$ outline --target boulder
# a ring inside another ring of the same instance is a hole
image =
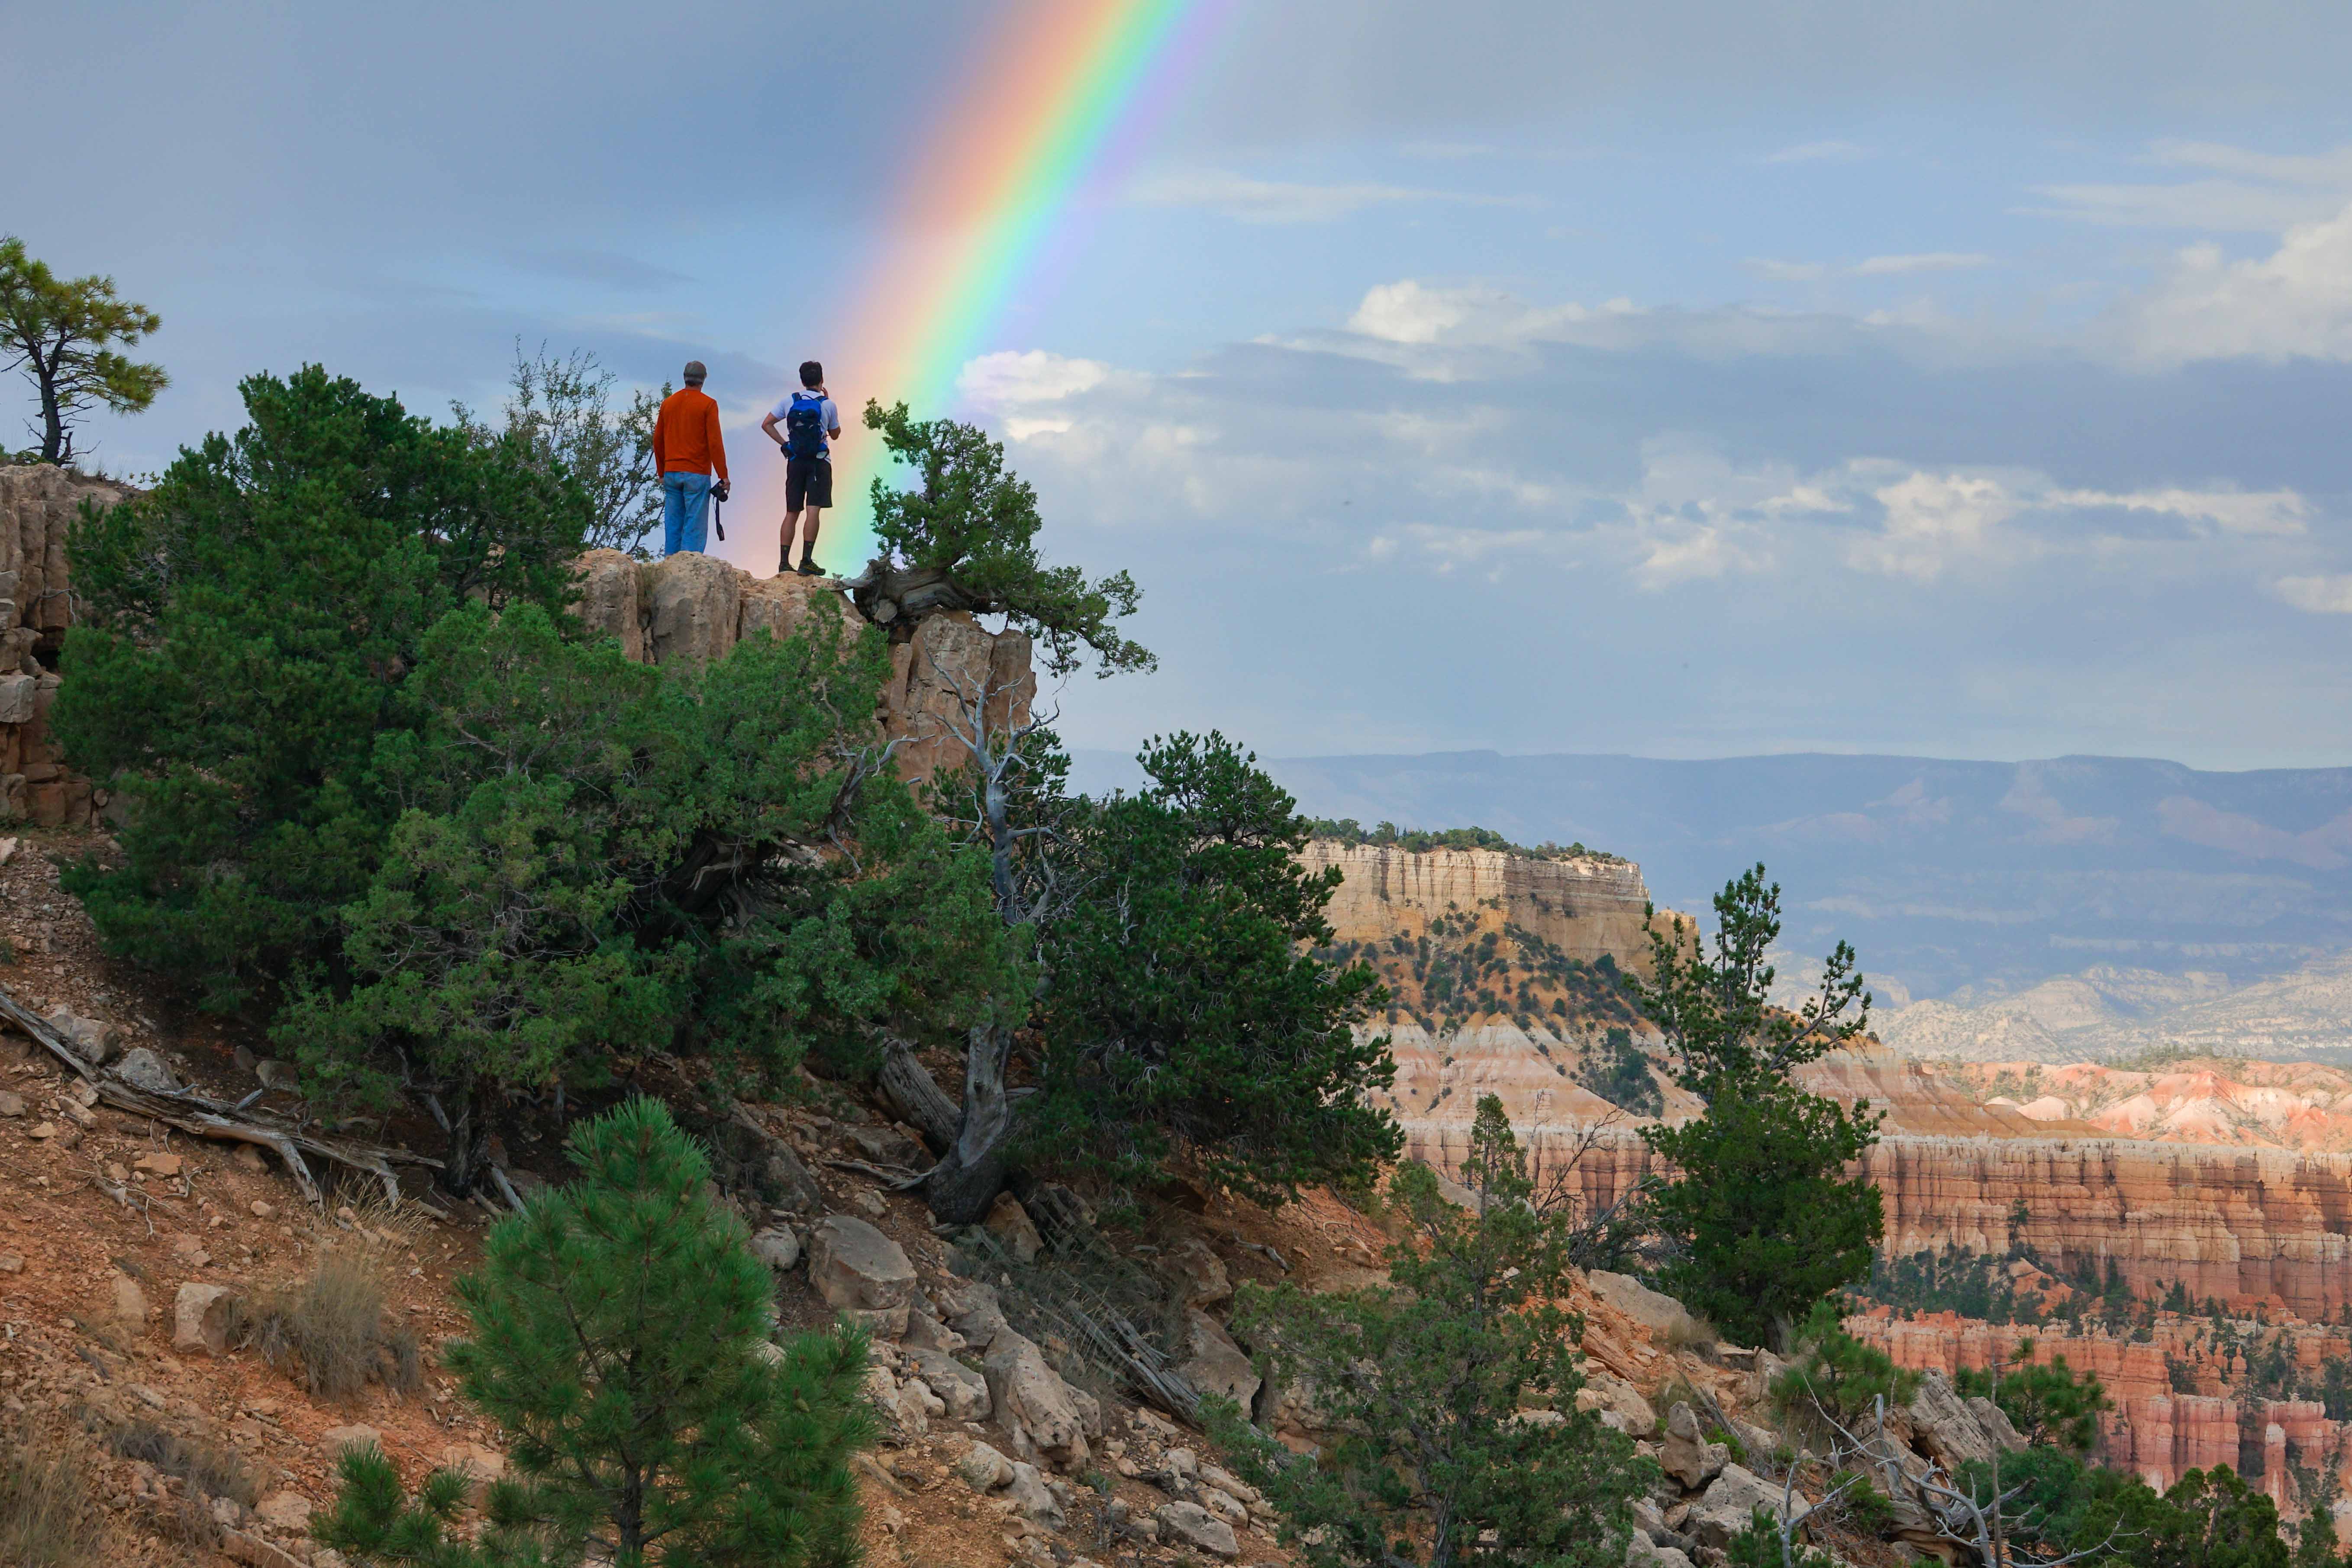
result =
[[[313,1506],[307,1499],[293,1491],[280,1490],[263,1497],[255,1506],[254,1513],[268,1526],[274,1530],[291,1532],[307,1531]]]
[[[2005,1450],[2011,1453],[2022,1452],[2030,1446],[2028,1440],[2018,1432],[2005,1413],[1991,1399],[1979,1395],[1968,1398],[1966,1404],[1988,1436]]]
[[[1229,1561],[1239,1555],[1239,1544],[1233,1526],[1201,1505],[1188,1501],[1175,1501],[1160,1506],[1152,1515],[1160,1527],[1160,1541],[1177,1542]]]
[[[933,1289],[930,1293],[944,1321],[971,1344],[989,1344],[1006,1321],[994,1289],[982,1281],[950,1278]]]
[[[1636,1436],[1646,1436],[1656,1429],[1657,1422],[1654,1409],[1633,1383],[1595,1367],[1588,1372],[1585,1386],[1574,1396],[1577,1409],[1613,1412],[1622,1420],[1623,1429]]]
[[[1685,1533],[1696,1536],[1703,1544],[1721,1551],[1734,1536],[1745,1531],[1757,1509],[1761,1508],[1777,1519],[1781,1516],[1783,1489],[1735,1463],[1726,1465],[1699,1500],[1693,1503],[1680,1528]],[[1811,1511],[1811,1503],[1801,1496],[1791,1495],[1788,1518],[1800,1521]]]
[[[173,1351],[183,1354],[203,1352],[215,1357],[226,1354],[233,1305],[237,1294],[231,1287],[193,1282],[181,1285],[174,1300]]]
[[[1043,1248],[1043,1238],[1022,1205],[1009,1193],[999,1193],[986,1216],[985,1227],[1017,1261],[1024,1264],[1033,1261]]]
[[[1034,1465],[1016,1461],[1012,1466],[1013,1476],[1006,1489],[1006,1496],[1022,1517],[1056,1531],[1064,1527],[1066,1519],[1063,1509],[1041,1473]]]
[[[1730,1458],[1728,1446],[1705,1440],[1703,1429],[1689,1404],[1678,1401],[1669,1409],[1665,1436],[1659,1457],[1662,1468],[1689,1490],[1704,1487],[1723,1471]]]
[[[981,1374],[940,1352],[911,1347],[907,1350],[907,1363],[945,1406],[948,1416],[958,1421],[980,1421],[987,1419],[992,1411],[992,1398],[986,1380]]]
[[[323,1457],[331,1464],[340,1462],[341,1457],[347,1450],[373,1447],[381,1447],[381,1435],[377,1428],[363,1424],[333,1426],[322,1433],[319,1440],[319,1447]]]
[[[1000,1329],[990,1344],[982,1367],[994,1415],[1013,1437],[1015,1458],[1026,1460],[1041,1454],[1058,1468],[1073,1471],[1085,1464],[1089,1453],[1084,1418],[1069,1389],[1033,1342],[1008,1327]]]
[[[61,1005],[47,1015],[44,1020],[75,1055],[93,1066],[104,1066],[113,1061],[121,1052],[121,1034],[114,1026],[102,1020],[80,1016]]]
[[[788,1226],[777,1226],[761,1230],[751,1238],[752,1252],[773,1271],[780,1274],[789,1272],[800,1261],[802,1247],[798,1235]]]
[[[114,1068],[115,1075],[131,1087],[148,1093],[163,1095],[178,1093],[182,1087],[176,1077],[155,1052],[145,1047],[138,1047],[126,1052]]]
[[[640,568],[642,604],[647,627],[647,648],[655,662],[705,665],[725,657],[736,641],[744,574],[726,562],[701,552],[683,552]]]
[[[585,552],[575,564],[574,574],[581,595],[574,612],[588,629],[617,638],[625,656],[633,662],[645,662],[647,657],[645,630],[641,616],[639,563],[617,550],[601,549]]]
[[[117,1273],[110,1279],[108,1295],[102,1300],[106,1311],[115,1323],[133,1333],[143,1332],[148,1321],[150,1309],[144,1291],[136,1280],[124,1274]]]
[[[2002,1447],[1984,1428],[1976,1415],[1954,1389],[1948,1378],[1938,1371],[1924,1373],[1906,1411],[1912,1429],[1912,1447],[1957,1474],[1969,1462],[1990,1460]]]
[[[1260,1495],[1255,1489],[1225,1469],[1213,1464],[1202,1464],[1199,1469],[1200,1479],[1207,1486],[1228,1494],[1244,1504],[1259,1501]]]
[[[1648,1288],[1631,1276],[1594,1269],[1587,1275],[1587,1283],[1600,1301],[1643,1326],[1660,1344],[1696,1343],[1713,1338],[1710,1331],[1675,1299]]]
[[[929,1350],[950,1355],[966,1348],[968,1342],[962,1334],[947,1327],[936,1317],[924,1311],[918,1301],[910,1311],[908,1328],[902,1342],[907,1348]]]
[[[894,1340],[905,1333],[917,1278],[912,1263],[898,1244],[865,1221],[844,1215],[830,1215],[814,1226],[808,1251],[811,1285],[830,1306],[853,1314],[878,1337]]]
[[[1163,1267],[1176,1285],[1181,1305],[1187,1308],[1210,1309],[1232,1300],[1233,1289],[1226,1267],[1214,1251],[1199,1237],[1190,1237],[1168,1251]]]
[[[468,1505],[478,1509],[482,1507],[489,1488],[504,1477],[506,1470],[506,1458],[496,1450],[471,1442],[461,1442],[447,1446],[443,1450],[439,1468],[455,1471],[466,1477],[468,1484]]]
[[[1200,1394],[1218,1394],[1235,1400],[1244,1410],[1251,1407],[1262,1382],[1251,1361],[1215,1321],[1197,1309],[1188,1309],[1177,1350],[1176,1371]]]
[[[1014,1476],[1013,1463],[989,1444],[974,1440],[954,1465],[956,1472],[974,1490],[985,1493],[1011,1483]]]
[[[1690,1558],[1679,1549],[1658,1546],[1639,1529],[1629,1534],[1625,1561],[1626,1568],[1693,1568]]]

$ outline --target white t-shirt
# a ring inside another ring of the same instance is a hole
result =
[[[828,433],[838,430],[840,426],[837,406],[829,396],[823,400],[821,417],[821,430]],[[797,394],[788,394],[772,409],[772,416],[782,425],[786,419]],[[817,457],[829,460],[829,442],[821,438]]]

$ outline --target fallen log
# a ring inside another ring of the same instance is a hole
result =
[[[276,1152],[310,1204],[323,1208],[325,1197],[303,1156],[307,1154],[369,1174],[381,1182],[389,1201],[396,1205],[402,1199],[394,1163],[440,1169],[442,1162],[410,1151],[322,1136],[266,1112],[244,1112],[238,1107],[186,1091],[162,1095],[135,1089],[83,1059],[42,1019],[0,986],[0,1016],[23,1031],[60,1063],[94,1086],[103,1103],[206,1139],[250,1143]]]

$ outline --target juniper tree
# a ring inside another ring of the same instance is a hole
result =
[[[576,1129],[567,1149],[578,1175],[491,1230],[481,1268],[457,1286],[473,1332],[446,1353],[467,1398],[509,1435],[510,1478],[490,1488],[485,1540],[471,1549],[451,1540],[457,1487],[436,1477],[409,1501],[366,1456],[345,1463],[346,1489],[318,1537],[345,1552],[435,1568],[606,1560],[619,1568],[843,1568],[857,1560],[859,1507],[849,1459],[874,1434],[862,1388],[866,1343],[851,1327],[799,1336],[780,1351],[767,1342],[772,1282],[739,1221],[706,1196],[709,1163],[657,1101],[640,1098]]]
[[[1656,1468],[1593,1412],[1579,1410],[1580,1321],[1559,1305],[1574,1242],[1572,1211],[1545,1203],[1496,1097],[1481,1099],[1460,1175],[1477,1198],[1470,1210],[1448,1203],[1427,1167],[1409,1163],[1393,1177],[1391,1197],[1412,1233],[1389,1251],[1389,1285],[1321,1295],[1293,1286],[1244,1288],[1234,1322],[1242,1338],[1263,1350],[1269,1376],[1304,1405],[1303,1418],[1323,1446],[1314,1459],[1297,1458],[1248,1423],[1232,1401],[1211,1401],[1210,1427],[1235,1468],[1282,1512],[1281,1538],[1316,1568],[1614,1568],[1622,1562],[1634,1499],[1654,1482]]]

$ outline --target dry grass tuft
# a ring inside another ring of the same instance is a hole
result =
[[[196,1439],[185,1437],[145,1421],[131,1421],[106,1433],[106,1447],[117,1457],[147,1463],[162,1474],[182,1481],[191,1493],[207,1498],[228,1498],[248,1508],[257,1501],[259,1492],[257,1480],[240,1456],[230,1450]]]
[[[322,1252],[311,1274],[234,1306],[229,1329],[236,1342],[257,1351],[268,1363],[299,1377],[310,1397],[340,1402],[353,1398],[371,1382],[404,1394],[422,1384],[422,1352],[417,1337],[409,1328],[388,1321],[381,1268],[373,1247],[344,1246]]]
[[[69,1451],[53,1451],[38,1458],[25,1434],[13,1429],[0,1435],[0,1561],[15,1568],[94,1568],[105,1560],[103,1522],[83,1470]]]

